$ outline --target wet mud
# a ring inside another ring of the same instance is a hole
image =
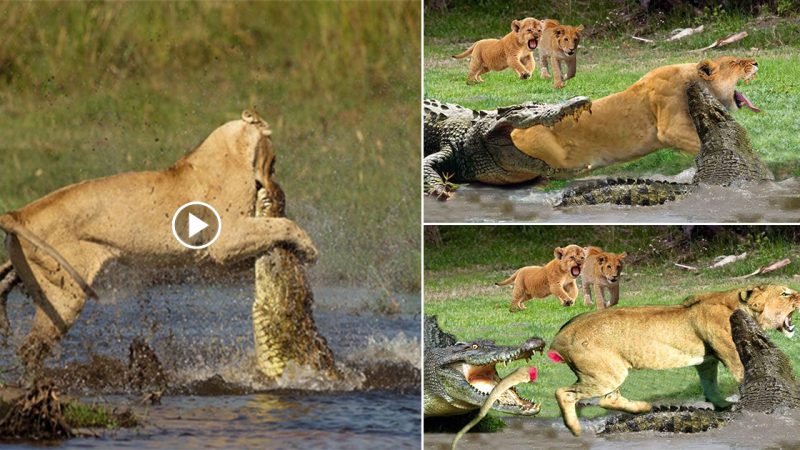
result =
[[[424,201],[424,217],[426,223],[453,223],[466,222],[483,223],[512,222],[589,223],[661,223],[724,222],[747,223],[751,222],[792,223],[800,221],[800,180],[790,179],[779,182],[755,183],[746,187],[698,186],[691,194],[680,200],[657,206],[638,207],[605,205],[559,208],[553,207],[560,198],[560,191],[544,192],[540,187],[524,186],[500,187],[477,184],[466,184],[460,187],[449,201],[443,201],[427,196]],[[644,178],[683,182],[691,180],[692,169],[674,177],[650,176]]]

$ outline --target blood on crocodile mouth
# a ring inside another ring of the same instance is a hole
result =
[[[496,362],[481,366],[464,363],[461,368],[463,374],[466,380],[476,391],[484,396],[488,396],[501,379],[496,370]],[[517,406],[524,410],[532,410],[540,408],[538,404],[523,398],[519,395],[514,387],[512,387],[502,395],[498,402],[500,404]]]
[[[535,38],[533,39],[528,40],[527,44],[529,49],[532,50],[536,49],[538,44],[537,38],[536,40]]]

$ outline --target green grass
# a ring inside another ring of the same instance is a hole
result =
[[[693,293],[736,288],[749,284],[774,283],[800,288],[800,282],[793,274],[800,272],[800,261],[796,260],[781,270],[743,281],[730,278],[750,273],[759,267],[787,257],[792,258],[800,252],[800,246],[795,231],[788,228],[742,227],[721,229],[705,228],[698,230],[694,238],[687,241],[680,227],[609,227],[561,226],[509,227],[474,226],[470,227],[440,227],[443,244],[435,246],[425,243],[425,314],[438,316],[441,327],[461,340],[491,339],[502,345],[517,345],[532,335],[539,336],[550,342],[563,324],[574,316],[595,308],[583,306],[582,292],[575,307],[563,308],[554,297],[528,301],[526,311],[515,313],[508,312],[511,297],[510,288],[494,286],[494,282],[501,280],[523,265],[542,264],[552,259],[553,248],[567,244],[596,245],[610,251],[627,251],[629,256],[621,282],[620,306],[657,305],[677,304]],[[621,388],[626,398],[672,404],[703,399],[697,375],[693,367],[660,371],[650,370],[633,371]],[[550,418],[559,417],[558,408],[553,397],[554,389],[574,383],[575,377],[566,365],[553,363],[538,355],[533,361],[539,367],[539,378],[535,384],[522,386],[519,391],[543,403],[539,417]],[[800,368],[800,341],[786,339],[781,333],[769,332],[772,339],[790,358],[795,368]],[[749,258],[716,270],[706,269],[717,255],[746,252]],[[720,368],[721,391],[728,396],[737,391],[735,382],[726,369]],[[579,410],[583,417],[593,417],[607,413],[602,408],[591,406]],[[697,274],[673,266],[675,262],[703,267]],[[523,363],[515,363],[500,369],[501,375],[509,373]]]
[[[0,3],[0,27],[15,31],[0,38],[0,212],[15,209],[60,187],[82,180],[132,170],[165,169],[222,123],[239,117],[243,109],[254,108],[271,124],[277,157],[276,177],[288,194],[288,214],[312,235],[322,254],[312,274],[329,282],[378,285],[407,290],[419,287],[419,114],[420,6],[414,2],[356,3],[313,3],[297,8],[285,3],[214,3],[208,2],[100,3]]]
[[[116,429],[122,426],[118,421],[116,417],[103,406],[95,405],[91,405],[75,402],[70,402],[64,406],[63,412],[65,421],[72,427],[77,428],[97,428]],[[125,426],[129,427],[133,425],[126,422]]]
[[[740,88],[764,112],[757,114],[744,110],[736,113],[736,117],[747,130],[757,152],[779,179],[800,175],[796,152],[800,145],[800,123],[797,119],[800,108],[800,68],[796,63],[800,47],[800,21],[795,18],[751,18],[734,13],[724,14],[718,9],[699,17],[670,16],[657,23],[647,23],[636,29],[621,23],[612,26],[602,15],[611,16],[608,10],[584,6],[584,2],[566,2],[574,7],[571,13],[566,11],[566,3],[559,8],[543,6],[541,12],[512,2],[501,8],[501,13],[487,17],[483,9],[459,3],[446,13],[426,14],[425,67],[424,96],[457,103],[467,107],[487,109],[533,100],[555,102],[580,94],[597,99],[625,89],[650,70],[668,64],[692,62],[724,55],[732,55],[756,58],[759,63],[759,75],[756,81]],[[454,60],[449,56],[462,51],[477,39],[504,35],[510,18],[527,15],[538,17],[559,17],[566,23],[583,23],[587,29],[578,58],[578,74],[560,90],[553,89],[551,80],[539,79],[538,69],[530,80],[519,80],[513,71],[493,72],[483,75],[484,84],[471,86],[465,83],[468,66],[467,60]],[[632,162],[594,170],[593,174],[629,176],[655,173],[674,175],[693,165],[693,156],[670,149],[664,149]],[[646,32],[645,37],[662,40],[673,27],[706,24],[705,32],[674,43],[662,43],[653,47],[631,40],[628,34]],[[744,30],[750,35],[742,41],[725,47],[700,53],[688,53],[690,49],[702,48],[717,39]],[[560,188],[564,183],[555,183],[550,188]]]

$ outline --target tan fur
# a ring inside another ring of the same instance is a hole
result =
[[[583,29],[583,24],[576,27],[560,24],[557,20],[547,19],[542,22],[542,36],[538,51],[540,70],[540,76],[544,79],[551,78],[548,68],[548,64],[552,72],[553,84],[554,88],[559,89],[563,87],[565,81],[574,77],[576,73],[577,61],[577,51]],[[563,61],[567,67],[567,74],[562,74],[560,65]]]
[[[29,370],[37,370],[55,342],[66,333],[78,317],[88,295],[93,294],[91,285],[99,271],[112,260],[121,260],[131,267],[184,266],[207,262],[227,264],[263,253],[278,242],[286,242],[296,247],[308,261],[315,261],[317,252],[310,238],[293,222],[284,218],[253,218],[257,183],[269,187],[274,156],[268,125],[254,113],[245,112],[241,120],[232,121],[218,128],[194,150],[164,171],[125,173],[79,183],[62,188],[18,210],[0,216],[0,226],[7,234],[6,243],[12,263],[36,307],[33,326],[19,353]],[[206,249],[192,250],[181,246],[171,233],[171,217],[181,205],[198,199],[216,207],[222,219],[222,230],[217,241]]]
[[[554,294],[563,306],[571,306],[577,298],[578,292],[576,281],[577,275],[573,276],[571,272],[573,267],[577,267],[579,274],[584,261],[584,249],[576,245],[569,245],[563,248],[557,246],[554,250],[554,259],[543,266],[527,266],[517,270],[511,277],[495,284],[501,286],[514,283],[512,295],[511,311],[526,309],[523,303],[532,298],[544,298]]]
[[[700,141],[688,111],[688,102],[685,90],[689,82],[698,80],[706,84],[719,100],[730,109],[737,108],[733,99],[734,88],[739,80],[748,80],[755,76],[758,67],[753,59],[721,57],[696,64],[679,64],[660,67],[650,72],[624,91],[593,101],[591,114],[583,113],[578,121],[568,120],[560,121],[551,129],[541,126],[513,130],[511,134],[514,145],[524,153],[543,160],[550,166],[558,168],[592,168],[635,159],[659,149],[671,147],[695,154],[700,150]]]
[[[586,260],[581,273],[582,286],[584,293],[584,305],[589,307],[592,303],[592,287],[594,287],[594,299],[597,309],[602,309],[608,306],[615,306],[619,300],[619,280],[623,266],[623,261],[627,256],[626,252],[619,254],[604,251],[597,247],[588,247],[586,253]],[[609,300],[605,297],[606,290],[609,294]]]
[[[510,67],[518,74],[521,79],[528,79],[535,68],[534,58],[532,52],[538,44],[541,36],[541,23],[536,19],[531,17],[520,20],[514,20],[511,24],[511,31],[501,39],[484,39],[477,42],[464,52],[452,57],[458,59],[471,56],[469,72],[466,83],[483,83],[481,75],[490,71],[501,71]]]
[[[739,383],[743,378],[743,370],[731,334],[729,318],[736,309],[741,309],[752,315],[763,329],[779,329],[790,335],[783,325],[784,319],[800,307],[800,294],[784,286],[765,285],[697,295],[678,305],[609,308],[580,315],[565,324],[553,340],[551,351],[557,352],[579,378],[574,385],[557,389],[556,396],[566,426],[576,435],[581,434],[575,406],[579,400],[601,396],[600,407],[634,413],[648,412],[651,408],[650,403],[628,400],[620,395],[619,388],[626,378],[630,369],[664,369],[696,366],[705,397],[718,408],[728,408],[730,404],[719,391],[717,381],[717,368],[720,360]]]

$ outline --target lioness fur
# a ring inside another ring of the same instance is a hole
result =
[[[542,20],[542,38],[537,50],[539,59],[540,75],[543,79],[551,78],[548,68],[552,71],[553,85],[556,89],[562,88],[565,81],[574,77],[576,73],[577,61],[577,50],[584,27],[580,25],[576,27],[562,24],[552,19]],[[561,62],[565,62],[567,69],[566,75],[561,73]]]
[[[600,248],[591,246],[586,249],[586,259],[581,274],[582,286],[584,294],[584,305],[589,307],[592,303],[592,288],[594,288],[594,299],[597,309],[602,309],[608,306],[615,306],[619,300],[619,284],[624,260],[627,256],[626,252],[618,254],[604,251]],[[609,295],[609,299],[606,299],[606,291]]]
[[[317,251],[308,235],[291,221],[284,218],[255,218],[254,211],[257,185],[270,186],[274,155],[268,125],[256,114],[245,111],[241,120],[231,121],[216,129],[195,149],[164,171],[124,173],[79,183],[62,188],[17,210],[0,215],[0,228],[7,232],[6,243],[13,268],[36,306],[33,325],[18,353],[29,374],[35,374],[52,347],[69,329],[77,318],[88,296],[95,295],[91,286],[98,272],[112,260],[120,260],[133,267],[184,266],[205,262],[212,262],[225,265],[261,254],[281,241],[292,245],[306,261],[314,262]],[[206,249],[196,250],[183,247],[171,234],[171,217],[182,204],[199,199],[215,207],[221,216],[222,230],[217,241]]]
[[[575,301],[578,295],[577,285],[575,280],[580,275],[585,256],[583,248],[577,245],[569,245],[563,248],[557,246],[554,250],[554,259],[543,266],[527,266],[518,270],[508,278],[495,284],[499,286],[514,283],[512,294],[511,312],[527,308],[522,303],[533,298],[545,298],[552,294],[558,298],[562,306],[571,306]]]
[[[452,57],[458,59],[471,56],[469,71],[466,83],[483,83],[481,75],[490,71],[501,71],[510,67],[518,74],[521,79],[528,79],[536,68],[532,52],[537,47],[541,34],[541,24],[539,20],[530,17],[519,20],[512,20],[511,25],[511,31],[500,39],[484,39],[476,42],[465,51]]]
[[[762,285],[721,292],[705,293],[690,297],[678,305],[609,308],[580,315],[567,322],[553,339],[550,352],[554,352],[567,363],[578,378],[575,384],[557,389],[555,393],[565,424],[575,436],[581,432],[575,408],[577,401],[600,396],[599,405],[605,408],[633,413],[650,412],[651,406],[648,402],[628,400],[621,395],[619,389],[631,369],[662,369],[696,366],[705,398],[719,408],[727,408],[731,405],[718,390],[717,370],[720,360],[738,382],[742,381],[743,369],[732,338],[729,317],[738,309],[750,314],[762,329],[779,329],[790,338],[793,334],[792,314],[800,305],[800,294],[786,286]]]
[[[514,129],[511,134],[515,147],[529,156],[540,159],[555,168],[587,169],[635,159],[659,149],[671,147],[695,154],[700,151],[700,140],[688,111],[687,84],[695,81],[705,85],[723,105],[730,109],[737,109],[740,104],[735,98],[735,87],[740,80],[751,80],[756,74],[758,67],[754,59],[726,56],[697,63],[669,65],[654,69],[624,91],[593,101],[591,114],[583,113],[578,121],[566,120],[560,121],[551,128],[539,125],[524,129]]]

